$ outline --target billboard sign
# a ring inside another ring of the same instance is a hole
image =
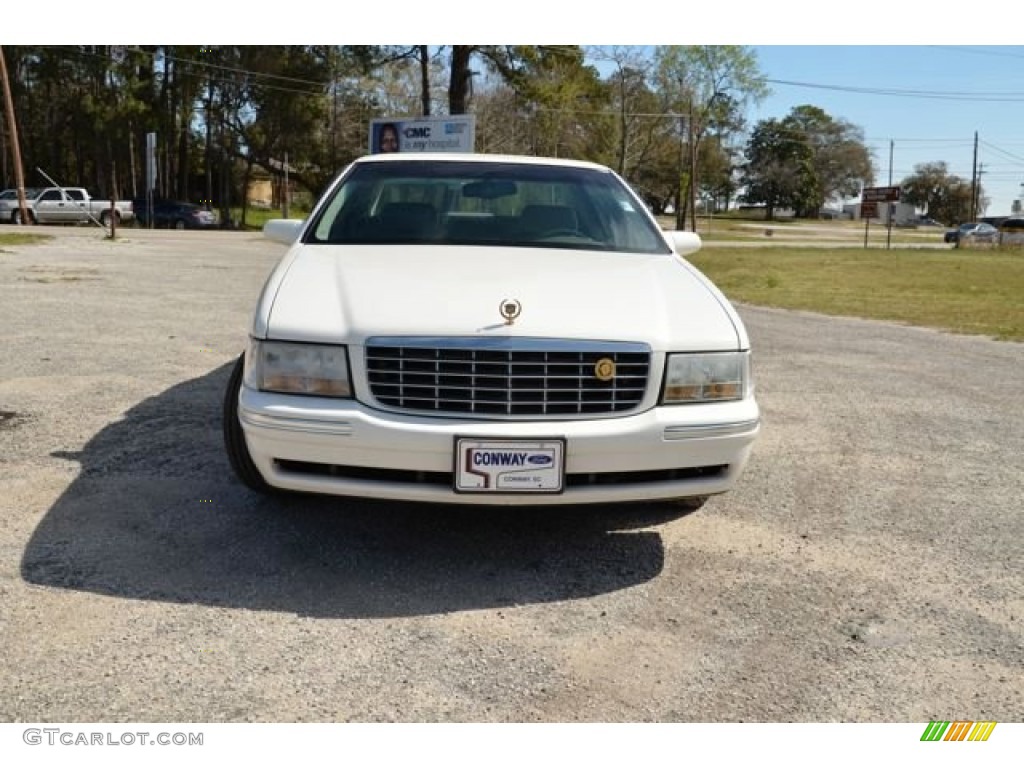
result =
[[[891,202],[899,201],[901,188],[897,186],[891,186],[889,187],[882,187],[864,188],[862,192],[862,203]]]
[[[369,150],[371,154],[393,152],[473,152],[475,144],[475,115],[453,115],[412,118],[382,118],[372,120],[370,126],[370,143]]]

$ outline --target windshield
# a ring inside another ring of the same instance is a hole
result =
[[[599,169],[519,163],[456,161],[402,161],[357,164],[321,209],[305,241],[324,244],[420,244],[513,246],[608,250],[641,253],[670,253],[657,227],[637,199],[613,173]]]

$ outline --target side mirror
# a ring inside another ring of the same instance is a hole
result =
[[[665,233],[668,238],[673,249],[681,257],[697,252],[702,246],[702,242],[699,236],[695,232],[673,230]]]
[[[286,245],[292,245],[298,238],[305,224],[305,220],[295,219],[273,219],[266,222],[263,228],[263,235],[270,240]]]

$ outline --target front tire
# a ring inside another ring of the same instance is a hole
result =
[[[223,424],[223,434],[225,446],[232,469],[240,481],[251,489],[261,493],[269,493],[271,489],[262,476],[251,458],[238,415],[238,401],[244,369],[244,354],[238,358],[228,382],[224,398],[222,414]]]
[[[35,219],[34,214],[30,211],[28,211],[28,216],[27,223],[23,218],[20,209],[15,209],[12,213],[12,218],[11,220],[13,224],[20,225],[24,223],[33,224],[35,223]]]

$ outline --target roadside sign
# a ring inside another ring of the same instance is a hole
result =
[[[860,208],[860,218],[867,219],[877,218],[878,214],[876,202],[862,202]]]
[[[901,187],[896,186],[882,187],[864,188],[862,192],[862,203],[892,202],[900,200]]]

